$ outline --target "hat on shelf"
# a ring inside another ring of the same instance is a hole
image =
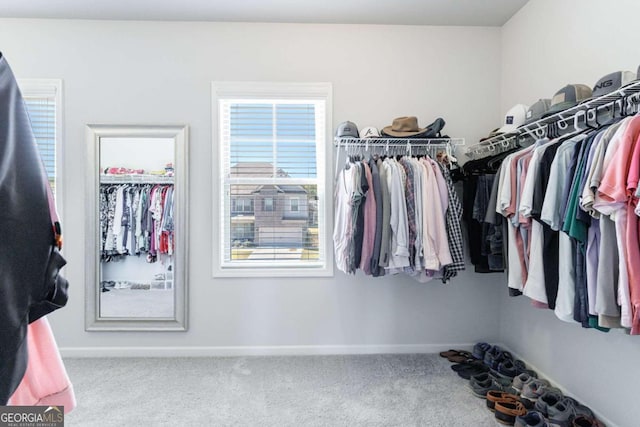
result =
[[[359,131],[360,138],[379,138],[380,134],[377,128],[369,126],[362,129]]]
[[[551,99],[540,99],[530,106],[526,113],[524,125],[529,124],[538,120],[542,118],[545,113],[550,109],[551,105]]]
[[[346,121],[339,124],[334,135],[338,138],[359,138],[359,134],[357,126],[352,122],[350,121]]]
[[[485,145],[487,144],[483,142],[494,137],[502,134],[502,132],[498,132],[500,128],[495,128],[487,136],[480,139],[480,143],[484,143]]]
[[[618,71],[606,75],[599,79],[593,87],[592,96],[582,101],[583,102],[611,93],[635,81],[637,76],[636,74],[630,71]]]
[[[542,117],[546,117],[575,106],[581,102],[591,97],[592,96],[592,92],[591,88],[583,84],[570,84],[565,86],[556,92],[551,101],[551,107]]]
[[[397,137],[409,137],[418,135],[424,132],[426,128],[419,128],[417,118],[414,116],[409,116],[407,117],[400,117],[394,119],[391,126],[387,126],[383,128],[382,132],[386,135]]]
[[[510,109],[509,109],[505,116],[503,124],[498,130],[499,133],[509,133],[514,131],[525,122],[525,118],[528,110],[528,106],[521,104],[517,104]]]

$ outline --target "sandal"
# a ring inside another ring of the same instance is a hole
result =
[[[438,353],[442,357],[447,358],[449,362],[456,363],[463,363],[473,358],[472,353],[467,351],[461,350],[452,350],[454,349],[443,352]]]
[[[489,371],[489,368],[480,362],[475,360],[468,362],[451,365],[451,369],[458,373],[461,378],[468,380],[473,376]]]

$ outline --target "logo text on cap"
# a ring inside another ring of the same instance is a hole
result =
[[[594,90],[600,89],[612,86],[613,84],[613,80],[609,79],[602,82],[594,87]]]

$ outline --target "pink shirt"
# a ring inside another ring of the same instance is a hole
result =
[[[423,176],[424,181],[422,186],[424,194],[422,199],[423,209],[423,249],[424,253],[425,269],[436,271],[445,266],[453,262],[450,252],[447,239],[445,219],[443,213],[439,190],[436,176],[430,163],[426,159],[421,159],[425,172]]]
[[[629,161],[629,169],[627,177],[627,196],[628,200],[627,211],[627,222],[626,247],[628,255],[627,262],[632,319],[632,323],[631,334],[635,335],[640,334],[640,272],[637,270],[640,263],[639,217],[635,215],[635,208],[637,204],[637,200],[635,194],[640,176],[640,137],[637,136],[634,148]]]
[[[637,271],[637,267],[640,263],[640,251],[637,240],[638,226],[632,206],[628,204],[629,197],[627,183],[636,174],[629,169],[634,155],[638,156],[636,142],[640,132],[640,115],[631,119],[619,142],[607,168],[603,173],[603,177],[598,190],[598,195],[600,199],[599,209],[604,209],[604,213],[610,213],[614,219],[617,213],[622,210],[627,213],[616,220],[616,226],[618,238],[618,244],[622,252],[620,257],[626,259],[626,271],[627,283],[621,279],[619,287],[627,287],[627,289],[619,289],[619,294],[628,292],[631,309],[631,320],[630,325],[632,334],[640,334],[640,319],[637,312],[640,307],[640,272]],[[624,321],[626,309],[622,306],[622,325],[626,325],[630,322]],[[625,298],[619,296],[619,301],[621,305],[625,304]],[[624,278],[626,275],[619,275]]]
[[[632,152],[633,152],[637,136],[640,132],[640,116],[635,116],[629,123],[606,170],[604,171],[601,183],[598,189],[598,193],[604,203],[616,205],[626,203],[627,199],[627,183]]]

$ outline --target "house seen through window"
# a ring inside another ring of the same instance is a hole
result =
[[[220,226],[221,236],[221,265],[228,267],[263,268],[324,267],[326,248],[319,237],[324,231],[324,214],[318,213],[324,206],[324,170],[319,172],[319,158],[325,154],[325,101],[316,99],[242,98],[218,99],[221,148],[221,167],[223,174],[220,184],[222,222]]]

